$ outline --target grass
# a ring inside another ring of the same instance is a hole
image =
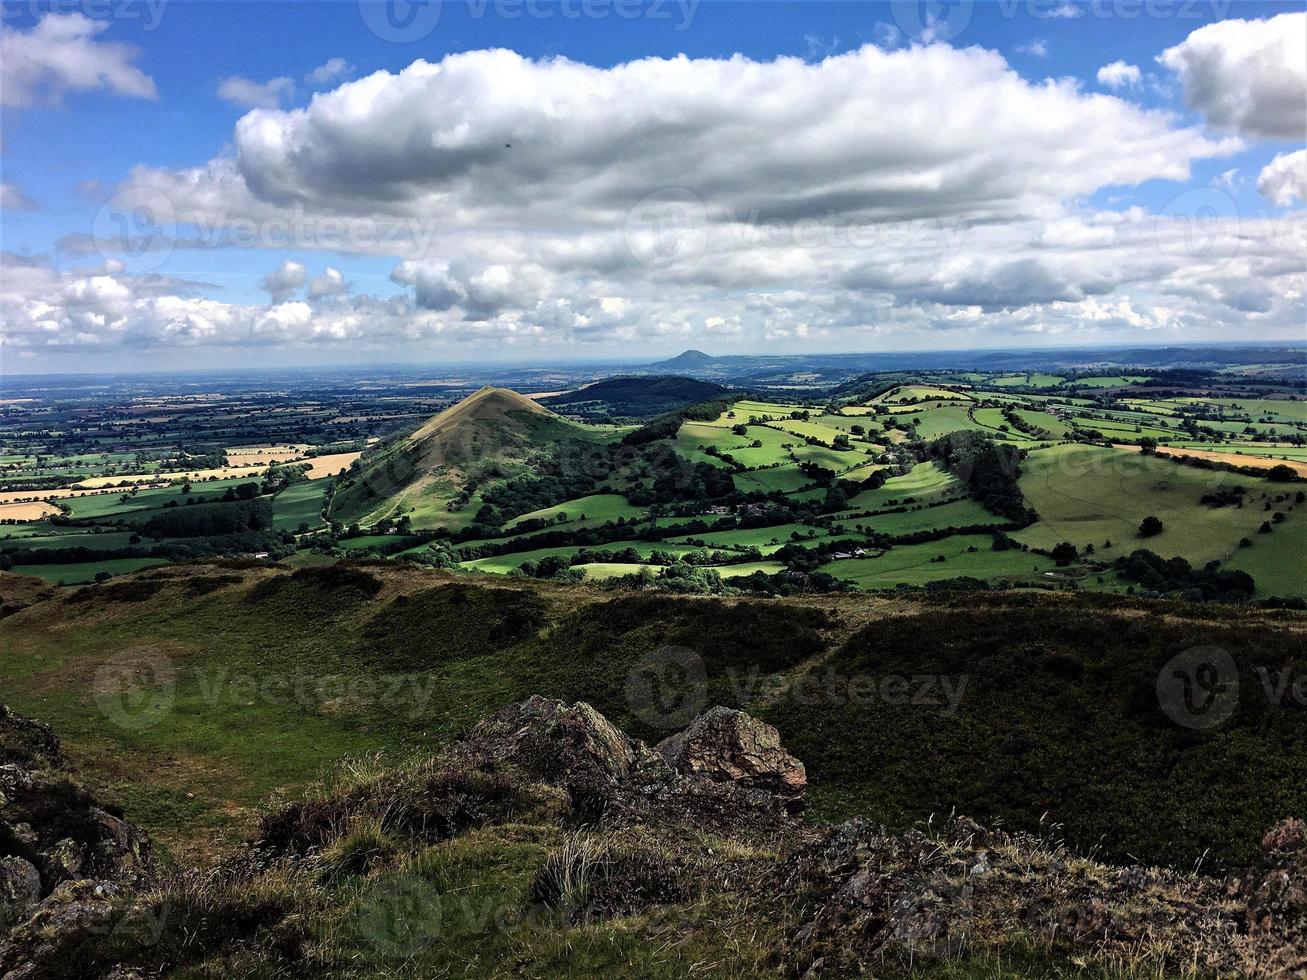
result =
[[[279,530],[295,531],[303,522],[311,529],[318,527],[322,524],[321,511],[326,488],[325,481],[305,481],[289,486],[275,497],[273,503],[273,526]]]
[[[892,500],[902,503],[908,496],[919,502],[926,502],[962,492],[960,484],[940,466],[930,462],[915,464],[910,472],[902,476],[890,478],[880,488],[860,492],[849,500],[849,510],[838,515],[842,517],[852,513],[878,510],[893,505],[888,502]]]
[[[561,504],[522,515],[505,525],[505,530],[511,530],[518,525],[529,520],[554,520],[561,516],[568,523],[578,524],[584,519],[585,524],[601,524],[621,518],[642,518],[647,516],[647,509],[629,504],[624,496],[617,494],[594,494],[565,502]]]
[[[921,586],[936,581],[963,576],[989,581],[1005,579],[1032,579],[1055,567],[1052,560],[1017,550],[998,552],[992,551],[992,537],[988,535],[957,535],[944,540],[915,545],[900,545],[877,557],[838,560],[822,566],[821,570],[854,583],[863,589],[888,589],[900,585]],[[943,563],[937,560],[941,554],[947,559]]]
[[[1061,445],[1033,452],[1023,463],[1019,486],[1041,518],[1037,523],[1012,535],[1024,543],[1048,549],[1065,540],[1080,547],[1092,543],[1099,550],[1107,539],[1114,544],[1108,558],[1143,546],[1165,557],[1182,556],[1196,565],[1231,554],[1241,537],[1253,535],[1266,516],[1262,513],[1263,494],[1284,491],[1265,480],[1201,469],[1127,451],[1080,445]],[[1198,499],[1221,485],[1249,487],[1249,502],[1242,510],[1232,507],[1210,508]],[[1149,514],[1162,519],[1164,532],[1146,540],[1138,538],[1138,523]]]
[[[1259,596],[1292,596],[1307,597],[1307,567],[1304,563],[1304,557],[1307,553],[1307,511],[1297,506],[1283,523],[1274,524],[1271,534],[1257,534],[1250,536],[1251,547],[1237,549],[1232,557],[1221,567],[1248,572],[1254,578]]]
[[[899,828],[952,808],[1017,829],[1035,829],[1048,810],[1076,844],[1188,865],[1208,846],[1217,861],[1245,855],[1264,825],[1307,806],[1307,717],[1249,696],[1228,726],[1200,733],[1167,723],[1156,707],[1157,672],[1175,653],[1196,645],[1220,645],[1247,671],[1247,691],[1260,691],[1256,668],[1281,671],[1301,648],[1302,616],[1092,596],[1009,594],[889,600],[841,595],[794,601],[608,594],[592,587],[465,579],[389,566],[363,570],[381,585],[375,596],[321,572],[299,579],[264,571],[236,573],[242,583],[202,592],[186,582],[229,573],[203,566],[141,581],[157,591],[128,602],[101,590],[88,600],[52,604],[0,620],[0,678],[8,704],[53,723],[85,777],[146,804],[150,830],[177,854],[191,853],[246,830],[265,799],[297,793],[342,758],[383,751],[396,758],[441,744],[495,708],[533,693],[592,703],[620,726],[648,740],[666,735],[634,716],[626,694],[627,675],[644,655],[670,644],[700,651],[708,675],[707,702],[746,707],[777,725],[788,748],[807,764],[819,816],[864,814]],[[969,677],[954,715],[917,703],[854,703],[832,697],[786,701],[777,691],[809,670],[819,677]],[[128,652],[169,659],[176,684],[155,694],[161,709],[125,726],[95,676],[108,658]],[[959,552],[922,575],[963,573],[969,559]],[[881,558],[852,563],[862,568],[913,557],[912,549],[896,548]],[[1035,564],[1036,557],[1004,551],[999,560]],[[950,542],[937,542],[917,554],[948,552]]]
[[[112,576],[119,575],[168,563],[165,559],[155,558],[122,558],[78,563],[15,565],[11,571],[20,574],[34,575],[55,584],[70,585],[92,582],[97,574],[105,572]]]

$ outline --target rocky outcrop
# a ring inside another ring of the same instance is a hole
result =
[[[1191,969],[1205,975],[1249,975],[1291,978],[1307,976],[1304,888],[1297,820],[1267,834],[1275,846],[1287,841],[1291,849],[1267,850],[1267,867],[1229,880],[1150,867],[1114,867],[1091,861],[1033,836],[988,830],[965,818],[954,818],[937,834],[914,831],[899,835],[861,819],[839,826],[789,859],[777,873],[781,887],[813,909],[791,938],[799,969],[807,975],[845,975],[887,956],[910,960],[954,957],[968,949],[1000,949],[1022,939],[1073,954],[1096,954],[1127,961]]]
[[[801,806],[807,783],[805,766],[785,750],[775,728],[740,711],[718,706],[699,716],[683,731],[660,742],[655,749],[669,767],[681,775],[718,783],[728,783],[773,794],[785,800],[793,810]]]
[[[49,583],[37,577],[4,571],[0,571],[0,619],[14,614],[36,603],[52,597],[56,594],[57,590]]]
[[[47,726],[0,707],[0,841],[0,974],[31,959],[15,951],[19,935],[37,935],[56,942],[63,921],[74,933],[94,906],[107,915],[109,897],[124,888],[134,889],[154,881],[155,869],[147,836],[124,818],[122,813],[88,795],[67,770],[57,739]],[[77,896],[74,913],[56,915],[52,910],[68,904],[70,895]],[[25,976],[21,969],[12,976]]]
[[[55,769],[65,767],[58,739],[49,726],[42,722],[16,714],[6,705],[0,704],[0,764],[12,764],[28,768],[35,767]]]
[[[453,751],[479,767],[511,767],[535,780],[559,786],[579,794],[602,794],[621,783],[649,754],[645,745],[629,738],[589,704],[581,702],[570,705],[537,695],[502,708],[481,722],[453,747]]]
[[[1143,972],[1307,979],[1307,824],[1288,819],[1265,832],[1257,864],[1224,878],[1152,867],[1103,865],[1038,836],[988,829],[962,816],[902,834],[861,818],[835,827],[810,824],[794,813],[807,783],[802,765],[785,750],[775,729],[741,712],[716,707],[653,749],[626,735],[591,706],[535,697],[499,710],[437,754],[344,782],[338,791],[280,808],[266,816],[260,837],[221,865],[157,883],[145,836],[75,785],[64,770],[0,764],[0,917],[0,977],[151,977],[236,947],[269,975],[311,975],[296,931],[346,898],[328,886],[346,876],[360,879],[391,875],[431,847],[472,832],[554,842],[539,868],[518,912],[544,909],[553,928],[597,928],[613,916],[651,916],[650,928],[695,932],[694,916],[678,919],[679,908],[694,903],[699,917],[723,911],[775,917],[768,968],[806,977],[876,975],[885,965],[1025,948],[1079,960],[1139,964]],[[52,734],[5,712],[0,723],[29,758],[59,761]]]

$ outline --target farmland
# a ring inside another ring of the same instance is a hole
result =
[[[867,374],[837,385],[790,386],[782,395],[666,378],[522,385],[552,392],[537,403],[506,388],[474,388],[474,382],[363,388],[328,383],[268,403],[242,391],[143,395],[121,403],[65,396],[6,403],[0,418],[0,559],[56,582],[101,578],[144,563],[220,554],[292,559],[349,555],[412,561],[468,572],[574,578],[619,587],[647,587],[650,580],[692,590],[892,589],[965,582],[974,587],[1129,591],[1145,587],[1123,563],[1137,550],[1248,574],[1255,596],[1304,596],[1307,588],[1295,562],[1307,518],[1298,486],[1307,467],[1307,394],[1273,371],[1273,380],[1222,373],[1207,381],[1145,373],[1030,370]],[[984,475],[950,455],[999,446]],[[704,397],[700,408],[680,416],[677,399]],[[1144,518],[1155,518],[1161,529],[1141,534]]]

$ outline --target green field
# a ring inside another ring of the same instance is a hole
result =
[[[292,484],[275,497],[273,505],[274,525],[279,530],[296,531],[301,524],[307,524],[310,529],[317,527],[322,524],[321,513],[324,493],[326,489],[326,481],[315,480]]]
[[[998,552],[992,551],[992,538],[988,535],[959,535],[941,541],[915,545],[895,546],[880,556],[855,559],[841,559],[822,566],[821,570],[866,589],[889,589],[901,584],[918,586],[945,579],[967,576],[987,581],[999,579],[1036,579],[1055,566],[1050,559],[1016,550]],[[946,561],[937,561],[942,554]]]
[[[165,559],[153,558],[127,558],[123,559],[107,559],[93,562],[34,565],[15,565],[11,571],[20,574],[34,575],[55,584],[72,585],[91,582],[98,573],[104,572],[110,575],[118,575],[167,563]]]
[[[647,509],[630,505],[624,496],[613,494],[597,494],[579,498],[551,507],[528,513],[506,523],[505,529],[510,530],[524,522],[532,520],[555,520],[561,517],[568,523],[584,522],[590,524],[603,523],[621,518],[629,519],[647,517]]]
[[[1255,534],[1248,537],[1252,546],[1238,548],[1223,567],[1247,572],[1254,578],[1259,596],[1307,596],[1307,509],[1297,506],[1283,523],[1274,524],[1271,534]]]
[[[1260,506],[1266,493],[1283,490],[1263,480],[1188,467],[1164,459],[1093,446],[1064,445],[1036,451],[1022,464],[1021,490],[1040,518],[1033,526],[1013,534],[1018,541],[1047,549],[1065,540],[1080,547],[1093,543],[1098,550],[1109,539],[1113,547],[1106,557],[1127,553],[1137,547],[1145,547],[1165,557],[1180,555],[1196,565],[1231,554],[1242,537],[1252,535],[1265,518]],[[1219,487],[1237,484],[1250,488],[1256,506],[1211,508],[1200,504],[1199,498]],[[1149,514],[1161,518],[1166,529],[1154,538],[1140,539],[1137,532],[1140,521]]]

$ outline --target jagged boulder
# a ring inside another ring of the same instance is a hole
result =
[[[512,767],[533,780],[565,788],[576,799],[609,795],[649,754],[647,747],[625,735],[592,706],[582,701],[571,705],[538,695],[502,708],[478,724],[453,747],[452,752],[482,768]]]
[[[58,739],[49,726],[42,722],[16,714],[6,705],[0,704],[0,764],[13,764],[26,767],[60,768],[64,766]]]
[[[154,882],[156,871],[147,836],[118,813],[86,792],[66,770],[58,742],[47,725],[19,716],[6,707],[0,709],[0,855],[0,974],[9,980],[51,975],[78,975],[77,965],[67,962],[72,950],[85,945],[89,933],[114,917],[114,901],[123,888],[135,888]]]
[[[655,749],[670,768],[687,777],[719,783],[728,783],[769,793],[781,798],[793,809],[801,807],[807,783],[805,766],[782,747],[779,734],[775,728],[741,711],[719,706],[699,716],[683,731],[660,742]]]

